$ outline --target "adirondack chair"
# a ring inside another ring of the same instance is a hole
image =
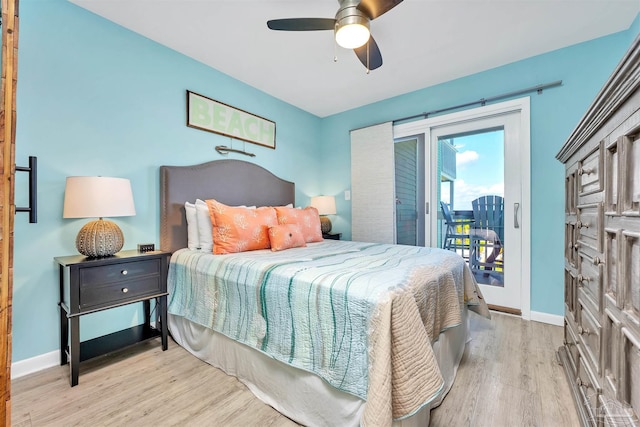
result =
[[[469,238],[469,234],[465,232],[465,225],[473,223],[473,220],[467,219],[454,219],[452,214],[447,204],[442,201],[440,203],[444,220],[445,220],[446,230],[445,236],[443,242],[443,249],[450,250],[456,252],[460,251],[461,256],[466,259],[468,259],[470,250]]]
[[[469,232],[471,244],[470,267],[476,269],[493,270],[497,267],[503,266],[503,262],[498,257],[503,247],[504,229],[504,202],[502,197],[493,195],[489,195],[480,197],[472,201],[472,205],[474,220],[473,228]]]

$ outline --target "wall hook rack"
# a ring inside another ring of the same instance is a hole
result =
[[[226,146],[220,145],[215,147],[215,150],[219,153],[225,155],[229,153],[230,152],[242,154],[252,157],[255,157],[255,154],[241,150],[231,148]]]
[[[15,212],[29,212],[29,223],[37,223],[37,157],[33,156],[29,156],[29,167],[16,166],[16,172],[29,172],[29,207],[16,207]]]

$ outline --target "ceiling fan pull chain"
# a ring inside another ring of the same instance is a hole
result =
[[[367,42],[367,64],[366,69],[367,67],[366,74],[368,74],[370,73],[370,54],[369,45],[370,47],[369,39]]]
[[[334,62],[335,63],[336,63],[338,59],[337,56],[337,42],[334,35]],[[334,34],[337,31],[338,25],[337,21],[334,26]]]

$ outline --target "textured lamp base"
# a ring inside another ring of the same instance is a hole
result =
[[[122,231],[115,223],[99,219],[88,223],[80,230],[76,238],[76,248],[83,255],[91,257],[104,257],[113,255],[122,249],[124,242]]]
[[[330,219],[326,216],[320,216],[321,230],[323,234],[327,234],[331,232],[332,226]]]

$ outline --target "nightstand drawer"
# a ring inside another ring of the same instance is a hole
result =
[[[83,287],[111,283],[115,281],[130,280],[152,274],[158,275],[160,271],[160,259],[152,259],[148,260],[106,265],[80,269],[80,282]]]
[[[100,286],[82,286],[80,289],[80,307],[82,311],[89,309],[111,306],[116,304],[143,296],[156,294],[161,292],[161,282],[159,274],[136,279],[123,281]]]

